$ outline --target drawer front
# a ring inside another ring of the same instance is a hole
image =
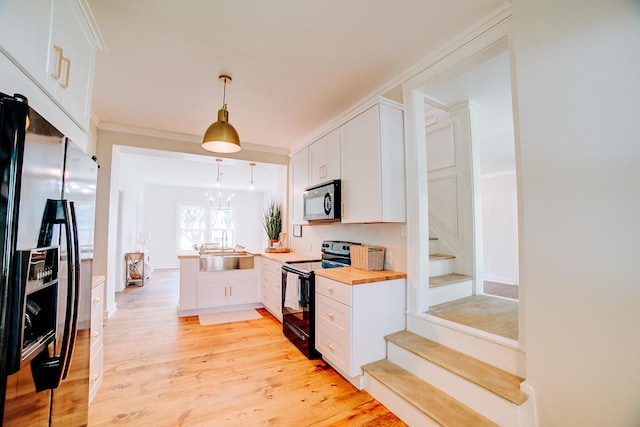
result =
[[[318,327],[316,333],[316,348],[321,353],[323,358],[336,368],[341,370],[346,373],[350,373],[350,353],[349,342],[344,338],[336,335],[326,328]]]
[[[96,348],[97,349],[91,351],[90,369],[89,388],[89,404],[92,401],[99,388],[103,381],[103,346],[101,345]]]
[[[92,349],[97,343],[101,343],[103,328],[103,309],[104,305],[103,300],[103,284],[92,289],[91,307],[90,341],[90,345]]]
[[[263,283],[263,289],[271,289],[279,292],[281,288],[281,282],[282,278],[281,275],[276,274],[270,271],[263,271],[263,275],[262,279]]]
[[[322,277],[316,276],[315,279],[316,289],[316,293],[323,295],[349,306],[351,306],[351,286],[332,280]]]
[[[264,258],[262,258],[262,262],[263,272],[264,272],[268,271],[276,274],[279,275],[281,274],[281,270],[282,264],[272,260]]]
[[[281,321],[281,299],[280,293],[270,290],[266,290],[268,291],[263,291],[263,305],[270,311]],[[276,316],[279,314],[280,316]]]
[[[341,303],[331,299],[323,295],[316,295],[316,311],[315,315],[317,328],[326,327],[338,335],[342,337],[346,338],[347,342],[350,341],[351,323],[351,308]]]

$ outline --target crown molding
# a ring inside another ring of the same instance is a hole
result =
[[[406,82],[468,43],[506,20],[510,19],[512,14],[510,1],[506,1],[474,24],[429,54],[416,64],[377,89],[347,110],[308,136],[303,143],[291,149],[292,154],[306,147],[320,138],[348,121],[382,99],[388,100],[382,96]]]

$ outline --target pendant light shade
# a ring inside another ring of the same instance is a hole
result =
[[[241,150],[239,135],[235,129],[229,122],[229,114],[226,103],[226,85],[231,82],[231,77],[224,75],[218,77],[224,83],[223,102],[223,106],[218,112],[218,117],[216,122],[209,126],[205,133],[202,144],[202,147],[206,150],[219,153],[233,153]]]

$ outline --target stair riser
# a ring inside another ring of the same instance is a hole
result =
[[[515,421],[519,410],[518,406],[468,381],[463,378],[424,359],[392,343],[388,343],[388,359],[409,371],[414,375],[438,388],[469,407],[504,427],[513,427],[517,426]]]
[[[365,372],[364,377],[364,389],[373,397],[403,421],[410,426],[439,427],[434,421],[387,387]]]
[[[433,277],[453,273],[454,261],[453,259],[440,259],[436,260],[429,260],[429,276]]]
[[[453,283],[446,285],[429,288],[428,301],[430,307],[443,303],[467,297],[472,295],[472,280],[468,280],[466,281]]]
[[[407,317],[407,330],[469,355],[506,371],[522,377],[526,377],[525,366],[525,357],[524,350],[515,345],[510,345],[470,333],[471,328],[467,328],[441,319],[432,320],[421,315],[413,315],[409,313]]]

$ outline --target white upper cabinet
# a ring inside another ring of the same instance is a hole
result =
[[[309,152],[307,148],[304,148],[293,155],[291,159],[291,183],[292,181],[291,190],[291,204],[292,219],[291,223],[293,225],[306,223],[303,219],[304,213],[304,204],[303,195],[304,189],[309,186]]]
[[[341,129],[341,170],[342,192],[342,223],[405,222],[405,183],[403,113],[401,106],[392,102],[381,101],[343,125]]]
[[[340,129],[336,129],[309,146],[309,186],[312,186],[336,179],[340,179],[341,167],[341,134]]]
[[[0,5],[0,41],[2,50],[39,86],[57,103],[78,126],[86,131],[89,125],[91,99],[96,48],[98,43],[96,39],[97,30],[93,32],[79,0],[38,1],[34,0],[1,0]],[[83,7],[88,8],[84,0]]]
[[[76,0],[62,0],[55,3],[53,18],[52,42],[50,47],[49,74],[47,89],[57,101],[82,128],[87,130],[89,124],[96,46],[96,42],[82,10]]]
[[[32,77],[40,86],[45,87],[48,79],[48,59],[51,35],[51,22],[53,1],[31,0],[0,0],[0,47],[21,69]]]

